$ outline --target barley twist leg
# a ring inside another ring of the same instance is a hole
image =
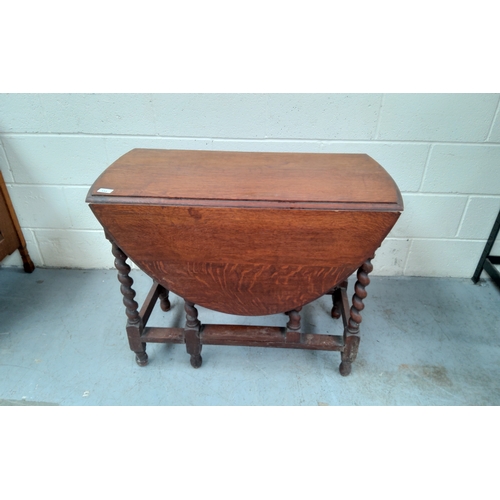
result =
[[[128,256],[111,240],[112,246],[112,252],[115,258],[114,264],[118,272],[118,281],[121,283],[120,290],[123,296],[123,302],[126,308],[127,322],[126,329],[131,350],[135,352],[136,356],[136,361],[139,366],[144,366],[148,364],[148,357],[146,353],[146,344],[141,341],[141,336],[143,328],[142,320],[138,311],[139,304],[134,300],[136,293],[132,288],[133,280],[129,275],[131,268],[126,262]]]
[[[344,349],[342,353],[342,360],[339,369],[341,375],[346,376],[350,374],[351,370],[351,365],[355,360],[357,355],[360,339],[359,332],[359,328],[362,318],[360,313],[364,308],[363,300],[367,297],[366,287],[371,282],[368,275],[373,269],[371,262],[373,257],[366,260],[358,270],[357,275],[357,280],[354,289],[355,292],[352,299],[352,305],[350,309],[350,314],[347,325],[344,332]]]

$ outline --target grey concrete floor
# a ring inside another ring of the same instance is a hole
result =
[[[203,346],[203,367],[192,369],[183,345],[148,344],[149,366],[138,367],[126,340],[124,311],[115,270],[91,270],[36,269],[32,275],[14,268],[0,268],[0,405],[184,405],[461,405],[500,405],[500,292],[490,280],[474,286],[469,279],[410,278],[373,277],[363,311],[362,336],[358,358],[349,377],[341,377],[338,371],[340,354],[335,352],[220,346]],[[341,334],[341,322],[330,319],[331,298],[324,297],[302,310],[303,325],[309,332]],[[212,312],[199,307],[201,322],[273,325],[285,325],[287,318],[283,315],[255,318],[234,317]],[[171,294],[172,310],[165,314],[157,306],[148,324],[152,326],[183,326],[184,314],[180,299]],[[140,271],[132,271],[138,301],[142,303],[152,281]],[[353,284],[351,279],[348,292],[351,298]]]

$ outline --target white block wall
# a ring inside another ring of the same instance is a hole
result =
[[[386,275],[471,277],[500,206],[500,94],[0,94],[0,165],[27,241],[35,265],[49,267],[110,268],[113,264],[109,244],[84,200],[89,187],[101,172],[122,154],[135,147],[251,151],[328,152],[353,152],[370,154],[394,177],[403,194],[406,210],[376,255],[374,274]],[[21,266],[17,252],[2,262],[1,266]],[[500,254],[500,243],[494,250]]]

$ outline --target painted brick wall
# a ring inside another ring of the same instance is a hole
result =
[[[439,276],[471,277],[500,206],[500,94],[56,94],[0,94],[0,168],[5,178],[34,262],[40,267],[111,268],[113,261],[101,228],[84,201],[89,186],[106,167],[121,155],[134,147],[255,151],[328,152],[362,152],[371,155],[393,176],[403,193],[405,212],[376,255],[374,273],[382,275]],[[2,262],[2,266],[20,266],[21,262],[17,252]],[[498,242],[494,252],[500,253]]]

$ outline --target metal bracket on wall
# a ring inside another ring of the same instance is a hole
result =
[[[475,284],[479,281],[480,276],[483,270],[486,271],[499,288],[500,286],[500,271],[494,266],[500,264],[500,256],[489,255],[494,244],[500,229],[500,210],[499,212],[491,232],[479,261],[472,279]]]

